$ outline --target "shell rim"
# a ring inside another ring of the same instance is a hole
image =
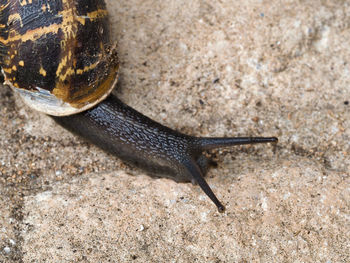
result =
[[[116,85],[118,80],[118,72],[110,88],[101,97],[94,101],[82,107],[78,108],[72,106],[67,102],[62,101],[64,100],[59,99],[48,91],[37,87],[38,92],[29,91],[22,89],[17,88],[13,86],[11,82],[6,79],[6,75],[2,68],[1,71],[5,78],[3,85],[8,85],[15,92],[20,95],[20,96],[26,105],[35,110],[49,115],[56,116],[67,116],[79,113],[87,110],[93,107],[108,97]]]

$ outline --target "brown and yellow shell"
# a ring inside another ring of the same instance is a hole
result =
[[[0,65],[5,78],[5,84],[10,85],[15,91],[19,92],[26,103],[33,108],[50,115],[61,116],[73,114],[86,110],[106,98],[116,84],[119,64],[115,50],[112,46],[110,40],[108,16],[104,0],[0,0]]]

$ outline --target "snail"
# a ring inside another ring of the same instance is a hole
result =
[[[49,115],[58,123],[67,129],[83,137],[104,150],[117,156],[125,162],[135,164],[151,173],[180,182],[196,182],[222,213],[225,208],[215,195],[204,178],[211,161],[202,152],[221,147],[258,143],[277,142],[277,137],[232,137],[228,138],[204,137],[196,137],[183,134],[162,125],[143,115],[125,104],[111,93],[117,82],[119,65],[116,49],[110,38],[108,14],[104,0],[0,0],[0,65],[5,79],[4,84],[10,86],[31,108]]]

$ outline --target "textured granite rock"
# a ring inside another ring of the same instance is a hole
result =
[[[263,145],[221,150],[210,153],[219,165],[208,173],[208,182],[228,210],[220,215],[198,186],[176,183],[166,179],[152,179],[139,169],[127,165],[58,127],[49,117],[32,111],[5,87],[0,88],[0,262],[259,262],[350,262],[350,171],[350,66],[350,6],[348,1],[191,1],[110,1],[109,6],[113,35],[118,42],[121,65],[120,79],[116,93],[124,101],[146,115],[168,126],[186,133],[205,136],[276,135],[281,140],[277,146]]]

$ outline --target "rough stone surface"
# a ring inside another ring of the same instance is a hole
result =
[[[234,1],[230,0],[212,1],[142,1],[138,0],[122,1],[108,0],[113,34],[117,43],[122,68],[116,93],[124,101],[146,115],[170,127],[189,134],[205,136],[276,135],[280,140],[278,145],[246,146],[212,152],[212,156],[219,164],[208,173],[208,182],[228,210],[221,215],[197,185],[179,184],[167,179],[152,179],[139,169],[127,165],[59,127],[48,117],[31,110],[5,86],[0,89],[0,262],[350,262],[350,48],[350,1]]]

